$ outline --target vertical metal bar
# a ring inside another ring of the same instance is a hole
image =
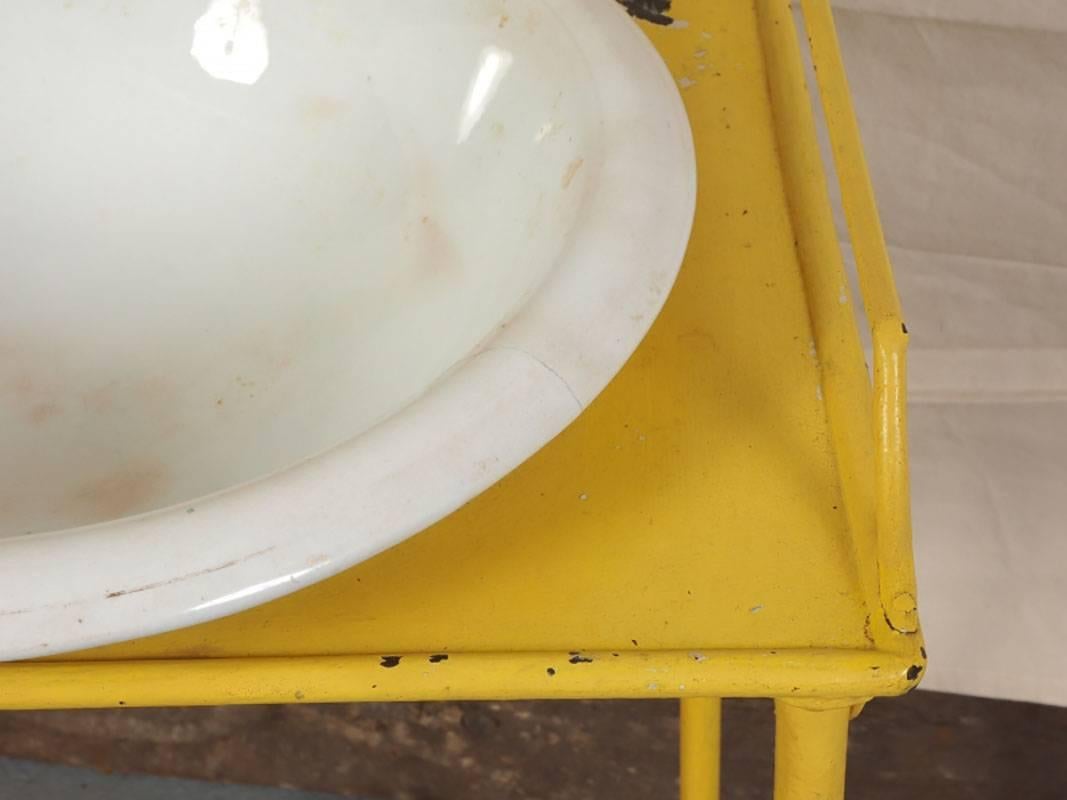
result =
[[[915,633],[918,629],[907,451],[906,354],[908,338],[850,92],[829,0],[800,0],[803,13],[840,188],[843,207],[857,265],[857,273],[874,343],[874,432],[876,440],[876,515],[880,589],[884,613],[891,626],[900,633]]]
[[[680,778],[681,800],[718,800],[720,792],[721,706],[720,698],[695,698],[683,698],[680,702]]]
[[[799,705],[786,700],[775,700],[776,720],[774,791],[774,800],[843,800],[847,749],[847,738],[850,709],[848,705],[823,710]]]

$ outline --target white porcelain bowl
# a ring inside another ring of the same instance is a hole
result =
[[[431,524],[500,478],[559,432],[596,396],[633,350],[665,300],[684,252],[694,211],[695,167],[687,120],[673,81],[648,41],[613,0],[318,0],[37,1],[0,7],[0,659],[31,657],[173,629],[260,603],[355,564]]]

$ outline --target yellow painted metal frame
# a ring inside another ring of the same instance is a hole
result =
[[[695,229],[677,287],[649,336],[619,377],[573,426],[502,482],[432,529],[337,577],[252,611],[171,634],[44,661],[0,665],[0,709],[386,700],[682,697],[683,795],[689,800],[717,796],[718,697],[776,697],[778,706],[777,797],[840,796],[848,715],[872,697],[903,693],[916,685],[926,661],[917,620],[909,509],[905,395],[906,336],[827,0],[801,0],[874,347],[873,377],[868,374],[835,230],[797,30],[788,0],[675,0],[675,14],[687,25],[645,28],[683,88],[698,151],[699,195]]]

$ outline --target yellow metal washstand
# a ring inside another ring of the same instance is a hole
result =
[[[780,800],[842,797],[848,720],[869,698],[902,694],[916,685],[926,663],[917,618],[909,509],[904,327],[827,0],[803,0],[800,34],[788,0],[675,0],[672,26],[644,26],[682,88],[697,145],[699,192],[695,228],[677,286],[648,337],[615,381],[569,429],[493,488],[420,535],[328,581],[233,617],[160,636],[42,661],[0,665],[0,709],[25,709],[266,703],[543,698],[681,698],[682,797],[688,800],[717,798],[721,697],[773,697],[777,707],[775,795]],[[870,373],[865,365],[855,303],[838,245],[799,36],[807,34],[875,352]]]

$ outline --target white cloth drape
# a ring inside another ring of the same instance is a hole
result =
[[[912,476],[921,611],[931,660],[924,688],[1067,705],[1067,188],[1067,0],[839,0],[835,17],[912,339]]]

